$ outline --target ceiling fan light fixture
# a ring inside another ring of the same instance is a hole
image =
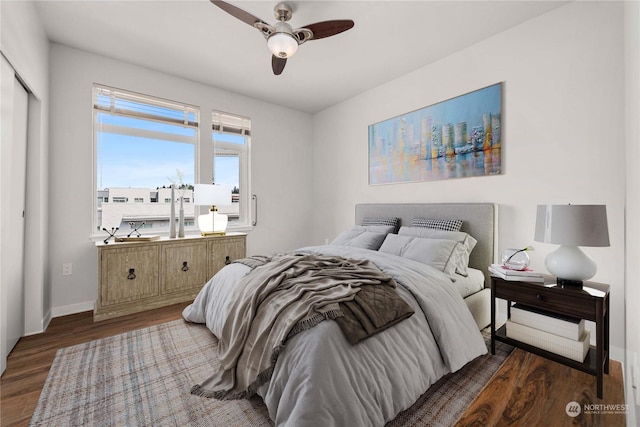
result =
[[[267,44],[269,49],[276,57],[283,58],[288,58],[294,55],[298,48],[298,43],[295,39],[291,34],[278,32],[270,36],[267,40]]]

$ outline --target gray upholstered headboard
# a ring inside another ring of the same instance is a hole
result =
[[[439,219],[463,219],[462,231],[466,232],[475,238],[478,242],[471,254],[469,265],[485,273],[485,286],[489,287],[489,273],[487,267],[497,259],[498,233],[498,205],[486,203],[443,203],[429,204],[409,203],[407,204],[359,204],[355,206],[355,224],[361,224],[363,217],[400,217],[400,225],[409,226],[413,218],[420,217]]]

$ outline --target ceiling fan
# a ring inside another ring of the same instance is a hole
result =
[[[272,68],[275,75],[280,75],[284,69],[287,59],[295,54],[299,45],[309,41],[329,37],[351,29],[354,25],[353,20],[332,20],[319,22],[294,29],[287,22],[292,18],[292,9],[287,3],[278,3],[274,9],[274,15],[278,21],[273,25],[268,24],[262,20],[243,10],[222,0],[209,0],[215,5],[236,18],[254,27],[260,31],[267,41],[267,45],[272,54]]]

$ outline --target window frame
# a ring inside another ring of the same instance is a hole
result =
[[[118,125],[108,124],[107,130],[137,136],[180,143],[194,144],[194,183],[208,183],[214,174],[216,149],[239,155],[239,187],[240,191],[239,210],[239,219],[229,223],[227,231],[250,231],[253,227],[253,202],[251,190],[251,119],[247,116],[211,110],[211,132],[201,132],[201,126],[209,123],[202,123],[201,108],[185,103],[111,87],[102,84],[94,83],[92,87],[93,151],[92,226],[90,235],[93,240],[102,240],[105,236],[103,230],[98,230],[99,208],[103,203],[112,203],[111,196],[98,201],[101,189],[98,189],[99,174],[98,155],[98,134],[105,130],[98,125],[98,113],[103,112],[131,117],[137,115],[113,107],[109,109],[98,105],[98,96],[103,95],[105,91],[110,91],[119,96],[160,107],[183,108],[194,114],[195,120],[174,120],[169,124],[184,125],[195,128],[195,136],[191,137],[177,134],[167,137],[168,133],[159,132],[149,129],[137,129],[124,126],[121,130]],[[231,143],[213,140],[215,132],[244,136],[244,144]],[[194,206],[194,224],[185,227],[187,234],[194,234],[198,232],[197,215],[205,213],[206,207]],[[142,234],[168,235],[170,227],[152,228],[141,227]],[[146,114],[138,114],[140,119],[165,122]],[[154,203],[160,203],[160,195]]]
[[[99,173],[98,157],[99,153],[99,141],[98,134],[105,131],[133,136],[193,145],[194,183],[198,181],[198,166],[199,146],[201,135],[199,126],[200,118],[200,109],[195,106],[181,102],[169,100],[152,95],[142,94],[101,84],[96,83],[92,84],[92,111],[93,133],[92,141],[93,157],[92,220],[91,239],[104,238],[104,232],[99,230],[98,211],[100,205],[106,202],[98,200],[101,189],[98,189]],[[195,131],[193,136],[188,136],[153,130],[128,127],[111,124],[99,124],[99,113],[105,113],[120,116],[191,128]],[[117,107],[116,100],[120,101],[140,103],[155,107],[171,109],[181,111],[185,115],[183,120],[167,117],[162,117]],[[147,229],[149,233],[165,235],[169,233],[169,227]],[[98,102],[100,96],[111,96],[111,101],[108,108]],[[192,226],[187,231],[196,231],[198,227]],[[109,199],[113,198],[110,194]]]
[[[216,150],[219,149],[229,153],[237,155],[239,160],[239,181],[238,186],[240,190],[239,205],[239,220],[229,224],[228,228],[236,230],[249,230],[253,227],[252,208],[252,200],[250,172],[251,168],[251,120],[249,117],[217,110],[212,110],[212,123],[210,136],[211,150],[211,160],[213,169],[213,176],[215,176],[215,164]],[[226,134],[244,137],[244,144],[215,140],[215,133]]]

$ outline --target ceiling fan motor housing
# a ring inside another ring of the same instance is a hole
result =
[[[285,3],[279,3],[275,6],[274,10],[274,14],[275,18],[279,21],[287,21],[291,19],[292,15],[292,10],[290,6]]]

